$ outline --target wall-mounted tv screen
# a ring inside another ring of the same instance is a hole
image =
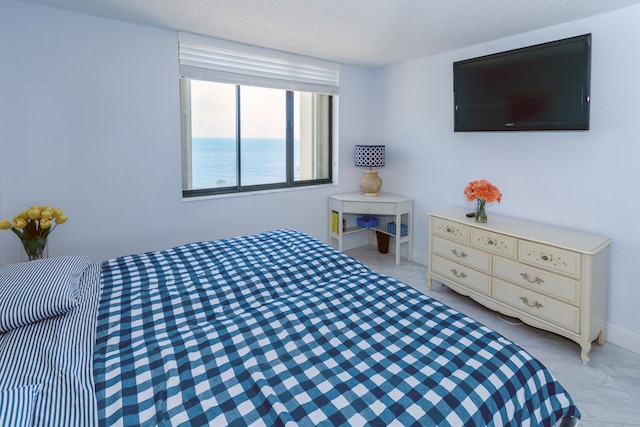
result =
[[[574,37],[466,60],[453,63],[454,90],[454,131],[514,131],[537,130],[589,130],[591,43],[591,33]]]

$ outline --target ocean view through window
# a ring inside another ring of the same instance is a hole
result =
[[[235,156],[236,152],[236,141],[232,138],[192,138],[192,150],[193,188],[204,188],[225,187],[236,180]],[[259,183],[276,182],[286,174],[286,157],[281,155],[284,147],[284,141],[279,139],[256,139],[243,139],[245,160],[243,161],[244,171],[243,176],[247,183]],[[299,160],[294,162],[294,180],[300,180]],[[299,152],[299,140],[295,140],[294,145],[294,153]],[[294,160],[299,158],[294,154]]]
[[[310,185],[332,183],[332,95],[188,79],[182,78],[181,83],[183,196],[188,197]]]

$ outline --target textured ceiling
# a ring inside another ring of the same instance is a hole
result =
[[[109,18],[162,28],[184,31],[326,59],[342,63],[373,68],[407,61],[533,30],[572,21],[640,3],[640,0],[22,0],[29,2]]]

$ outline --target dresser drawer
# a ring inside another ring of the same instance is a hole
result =
[[[450,221],[437,217],[433,217],[433,233],[451,240],[453,240],[469,245],[469,227],[463,224],[458,223],[454,221]]]
[[[544,295],[512,284],[501,280],[497,278],[493,278],[493,297],[498,300],[527,313],[578,333],[580,332],[580,312],[578,308]]]
[[[471,231],[471,245],[480,249],[514,259],[517,259],[517,252],[518,246],[516,238],[497,233],[491,232],[486,230],[473,228]]]
[[[434,236],[432,243],[433,247],[432,249],[434,253],[450,259],[464,265],[478,269],[489,274],[491,273],[491,255],[460,244],[459,243]]]
[[[547,271],[531,267],[498,257],[494,257],[493,262],[493,275],[533,290],[575,305],[580,305],[580,287],[579,282],[565,277],[556,275]]]
[[[344,213],[372,214],[385,215],[396,215],[396,203],[375,202],[377,203],[359,202],[352,202],[344,201],[342,209]]]
[[[580,254],[575,252],[532,242],[525,240],[520,240],[519,245],[520,261],[524,263],[540,267],[545,269],[563,274],[578,279],[580,278],[580,273],[581,263]]]
[[[433,273],[438,274],[460,284],[489,296],[491,295],[491,277],[473,269],[436,255],[433,255],[431,259],[432,264],[430,268]]]

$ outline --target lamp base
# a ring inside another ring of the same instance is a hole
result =
[[[378,196],[378,193],[382,185],[382,179],[378,175],[378,171],[374,170],[364,170],[364,176],[360,182],[361,187],[366,196],[370,196],[373,197]]]

